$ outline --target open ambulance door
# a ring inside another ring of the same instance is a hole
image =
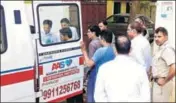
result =
[[[36,69],[36,85],[37,89],[36,90],[42,94],[38,97],[39,102],[57,102],[72,97],[81,93],[82,93],[83,87],[83,64],[82,53],[80,47],[80,42],[82,39],[82,33],[81,16],[80,3],[77,1],[61,1],[57,0],[59,1],[32,1],[34,17],[34,21],[36,32],[36,41],[35,41],[37,56],[36,64],[38,65]],[[72,36],[77,35],[77,39],[71,39],[67,41],[64,41],[59,30],[61,29],[61,25],[60,21],[64,18],[67,18],[70,22],[70,28],[74,28],[75,31],[72,31]],[[49,33],[45,32],[49,29]],[[50,25],[45,25],[43,24],[48,24]]]

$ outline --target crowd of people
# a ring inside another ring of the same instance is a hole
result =
[[[155,34],[154,39],[156,43],[159,47],[158,51],[152,56],[151,46],[149,42],[145,37],[146,28],[142,22],[140,22],[140,18],[136,18],[133,22],[128,25],[127,34],[116,34],[107,28],[107,25],[106,21],[102,21],[97,25],[93,25],[88,28],[87,35],[91,41],[87,51],[84,42],[81,42],[81,48],[83,55],[85,59],[85,65],[89,68],[86,68],[88,72],[86,72],[86,76],[88,81],[87,86],[86,92],[87,98],[86,102],[169,102],[169,99],[173,91],[173,79],[175,75],[175,51],[173,47],[169,44],[168,39],[168,33],[165,27],[159,27],[155,30]]]
[[[48,44],[52,44],[62,42],[70,41],[74,40],[78,40],[79,38],[79,36],[75,27],[71,26],[70,25],[70,21],[66,18],[64,18],[60,20],[61,28],[59,31],[60,32],[54,33],[51,32],[52,27],[52,23],[53,24],[51,20],[47,19],[43,21],[43,29],[41,33],[41,40],[42,44],[46,45]]]
[[[136,18],[133,22],[129,24],[127,30],[127,34],[117,34],[108,29],[106,21],[100,21],[98,25],[92,25],[88,27],[87,36],[91,40],[87,50],[84,42],[81,42],[81,48],[85,61],[86,68],[85,69],[85,81],[88,81],[84,90],[86,94],[86,102],[169,102],[169,98],[174,90],[173,89],[173,79],[175,75],[175,51],[173,47],[169,44],[168,39],[168,33],[165,27],[159,27],[155,30],[155,34],[154,39],[156,43],[159,47],[158,51],[152,56],[151,46],[148,40],[145,38],[146,34],[146,26],[140,18]],[[44,32],[42,32],[42,44],[48,44],[62,41],[66,41],[75,40],[79,38],[75,27],[69,26],[70,22],[67,18],[63,18],[60,22],[61,24],[61,28],[59,31],[60,36],[59,37],[51,33],[50,31],[52,27],[52,20],[43,20],[43,26]],[[68,102],[73,103],[82,103],[83,101],[82,95],[78,95],[78,96],[68,99]]]

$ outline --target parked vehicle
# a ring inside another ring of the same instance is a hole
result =
[[[114,34],[119,34],[117,33],[125,34],[127,33],[127,29],[129,22],[130,14],[126,13],[128,14],[116,14],[109,16],[106,20],[108,24],[108,28],[114,32]],[[154,34],[154,25],[153,21],[151,21],[148,17],[141,14],[136,14],[138,15],[135,17],[139,17],[143,19],[144,21],[144,23],[147,29],[147,34],[144,36],[151,42],[149,43],[153,42]]]

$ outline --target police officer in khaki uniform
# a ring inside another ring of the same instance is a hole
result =
[[[174,48],[171,47],[168,42],[168,34],[167,30],[163,27],[160,27],[155,30],[155,41],[156,43],[159,47],[158,51],[156,53],[153,58],[152,63],[152,67],[151,69],[153,85],[152,90],[152,101],[155,102],[169,102],[169,98],[172,93],[173,89],[173,78],[175,75],[175,52]]]

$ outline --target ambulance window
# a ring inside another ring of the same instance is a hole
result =
[[[4,10],[2,6],[0,6],[0,49],[1,53],[4,53],[6,51],[7,47],[6,34],[5,23]]]
[[[56,4],[41,4],[43,5],[39,5],[37,11],[38,9],[39,29],[40,37],[40,41],[41,45],[45,46],[47,45],[51,45],[64,43],[75,42],[79,40],[80,38],[80,29],[79,14],[79,10],[77,5],[73,4],[64,4],[60,5]]]

